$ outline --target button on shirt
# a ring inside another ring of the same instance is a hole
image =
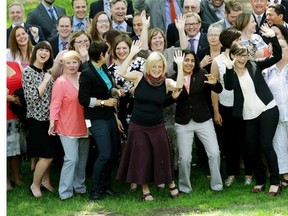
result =
[[[269,87],[277,104],[279,111],[279,121],[282,122],[288,122],[288,70],[288,64],[286,64],[286,65],[282,70],[282,71],[279,70],[276,65],[271,66],[271,67],[264,70],[263,71],[264,76],[265,80]]]

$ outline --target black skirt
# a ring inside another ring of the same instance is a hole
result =
[[[59,144],[61,147],[61,143],[60,140],[58,136],[49,136],[48,133],[49,125],[49,121],[39,121],[32,118],[28,118],[27,121],[28,132],[27,139],[27,145],[28,155],[31,157],[54,158],[56,157],[60,154],[59,149]]]

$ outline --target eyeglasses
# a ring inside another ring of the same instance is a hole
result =
[[[241,58],[246,58],[250,55],[244,54],[237,54],[236,57]]]
[[[79,44],[84,43],[88,43],[89,42],[88,38],[87,40],[79,41],[78,41],[73,42]]]
[[[107,19],[103,20],[105,19],[101,20],[99,20],[96,22],[100,24],[109,23],[109,20]]]
[[[199,23],[200,22],[196,23],[185,23],[186,28],[187,27],[192,27],[190,26],[195,27],[199,24]]]
[[[221,35],[217,34],[208,34],[208,37],[219,37]]]

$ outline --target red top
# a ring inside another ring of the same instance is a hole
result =
[[[15,72],[15,74],[13,76],[9,77],[7,77],[6,84],[7,88],[9,91],[9,95],[12,95],[14,91],[21,88],[22,86],[22,71],[20,66],[19,63],[10,61],[7,61],[7,66],[9,65]],[[6,106],[7,114],[7,120],[19,119],[18,118],[18,117],[12,113],[12,112],[9,108],[10,102],[7,101],[7,108]]]

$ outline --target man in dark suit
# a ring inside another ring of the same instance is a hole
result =
[[[56,22],[59,16],[66,15],[66,12],[64,8],[53,4],[55,0],[42,0],[42,2],[34,9],[28,14],[27,20],[27,24],[32,24],[36,25],[41,26],[42,29],[46,40],[52,36],[57,32],[56,27]]]
[[[53,56],[55,59],[57,55],[60,51],[64,50],[67,50],[69,46],[69,40],[72,30],[73,30],[72,25],[72,19],[69,17],[65,15],[64,15],[60,17],[59,17],[56,24],[56,27],[58,34],[56,34],[50,38],[49,37],[48,41],[51,45],[53,50]]]
[[[107,13],[109,15],[111,15],[110,8],[110,6],[111,0],[99,0],[92,3],[91,2],[90,9],[89,18],[93,19],[96,14],[101,11],[103,11]],[[127,14],[130,15],[134,15],[134,11],[132,2],[131,0],[127,0],[128,5],[127,10]]]
[[[201,20],[200,16],[196,13],[191,12],[186,14],[185,30],[187,37],[188,42],[189,40],[189,49],[193,51],[197,54],[198,51],[204,49],[209,46],[207,35],[206,33],[202,33],[200,32],[201,26]],[[179,41],[174,45],[178,46],[180,45]]]
[[[19,25],[24,26],[27,30],[29,36],[33,45],[35,45],[40,41],[41,41],[45,40],[42,29],[40,26],[33,25],[29,25],[29,24],[23,22],[24,20],[25,13],[24,6],[20,3],[13,3],[8,6],[9,17],[12,24],[8,29],[7,27],[7,49],[9,46],[9,44],[8,44],[10,33],[13,27],[17,25]]]
[[[120,31],[129,33],[131,37],[135,35],[133,32],[133,29],[132,18],[127,20],[126,17],[128,4],[126,0],[113,0],[111,3],[111,10],[112,24],[112,28]]]
[[[172,47],[170,46],[175,46],[175,44],[179,39],[179,34],[174,21],[173,23],[169,24],[167,30],[166,36],[167,40],[167,48]],[[184,0],[183,5],[183,13],[185,14],[189,12],[193,12],[199,14],[200,12],[200,4],[201,0]],[[204,33],[207,33],[209,25],[209,24],[203,21],[201,21],[201,29],[200,31]]]
[[[252,14],[254,18],[257,25],[256,26],[256,33],[260,35],[261,34],[260,29],[260,28],[264,23],[268,23],[266,21],[266,16],[265,12],[267,3],[267,0],[260,1],[250,0],[250,4],[252,8],[253,11]]]

